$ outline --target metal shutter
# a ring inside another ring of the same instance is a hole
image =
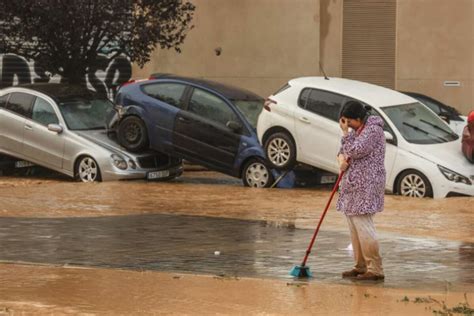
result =
[[[342,77],[369,82],[391,88],[395,88],[395,67],[396,45],[396,0],[344,0],[343,9],[343,42],[342,65]]]

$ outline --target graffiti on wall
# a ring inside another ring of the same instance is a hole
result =
[[[132,73],[132,69],[130,61],[125,56],[120,56],[112,59],[104,55],[99,55],[97,65],[94,69],[89,69],[85,79],[89,88],[103,94],[107,94],[112,99],[115,93],[116,87],[130,80]],[[54,83],[61,82],[61,78],[59,75],[53,76],[42,69],[41,66],[36,64],[34,60],[27,60],[21,56],[10,54],[0,55],[0,88],[21,84],[42,83],[47,82]]]

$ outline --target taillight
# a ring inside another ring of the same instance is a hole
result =
[[[269,98],[267,98],[264,103],[264,109],[270,112],[271,112],[271,107],[274,103],[276,106],[277,102]]]

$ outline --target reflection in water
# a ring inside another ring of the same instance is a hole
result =
[[[275,225],[267,222],[192,216],[156,215],[147,215],[77,218],[0,218],[0,260],[55,264],[66,264],[101,267],[177,271],[218,275],[281,278],[289,278],[288,273],[292,266],[301,262],[313,230],[298,229],[291,223]],[[415,238],[402,238],[383,234],[380,239],[386,277],[385,286],[408,287],[431,287],[443,289],[447,282],[463,287],[474,284],[472,264],[473,244]],[[321,231],[309,260],[309,265],[316,279],[334,282],[351,282],[340,279],[340,273],[352,266],[352,254],[346,249],[350,238],[346,233]],[[221,255],[214,255],[217,250]]]

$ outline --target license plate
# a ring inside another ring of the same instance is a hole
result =
[[[147,175],[147,177],[149,180],[156,179],[164,178],[169,176],[169,170],[162,170],[164,171],[159,171],[149,172]]]
[[[16,161],[15,164],[15,168],[21,168],[30,167],[34,166],[34,164],[28,161]]]
[[[332,176],[333,175],[329,176],[322,176],[321,179],[321,184],[335,183],[336,181],[336,176]]]

